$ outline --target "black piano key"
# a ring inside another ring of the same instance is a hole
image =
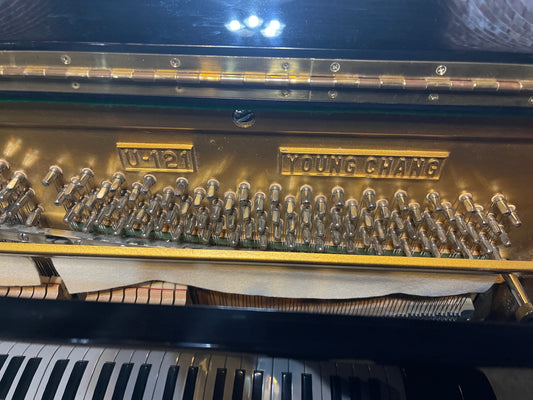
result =
[[[75,400],[78,389],[82,378],[88,363],[88,361],[77,361],[74,365],[63,394],[61,400]]]
[[[281,383],[281,400],[292,400],[292,373],[287,372],[283,372],[282,374]]]
[[[8,356],[7,354],[3,354],[1,355],[0,356],[0,369],[2,368],[5,363],[6,359],[7,361]]]
[[[139,370],[135,384],[134,389],[132,396],[132,400],[142,400],[146,386],[148,378],[151,368],[152,364],[144,364],[140,366]]]
[[[57,360],[53,368],[43,394],[42,400],[53,400],[65,370],[69,361],[67,358],[62,360]]]
[[[223,400],[225,382],[226,378],[227,370],[226,368],[218,368],[215,380],[213,395],[213,399],[211,400]]]
[[[191,367],[193,366],[189,367],[188,372],[186,379],[182,400],[193,400],[196,383],[197,376],[198,372],[198,367]]]
[[[349,380],[349,386],[350,396],[351,400],[362,400],[361,379],[357,377],[350,377]]]
[[[115,364],[114,362],[107,362],[103,364],[92,398],[92,400],[103,400],[109,383],[110,378],[114,368]]]
[[[5,371],[3,376],[0,381],[0,399],[3,400],[5,399],[7,395],[15,377],[25,357],[23,356],[16,356],[11,359]]]
[[[239,369],[235,371],[234,383],[232,396],[232,400],[242,400],[243,396],[244,383],[245,379],[245,370],[241,369]]]
[[[124,363],[121,367],[113,393],[112,400],[123,400],[126,389],[134,364],[132,363]]]
[[[179,371],[179,365],[174,365],[170,366],[167,375],[162,400],[172,400],[173,398]]]
[[[312,376],[313,375],[304,373],[303,375],[302,373],[302,399],[300,400],[313,400],[312,380]],[[355,400],[353,397],[351,400]]]
[[[13,396],[13,400],[24,400],[25,397],[33,378],[38,367],[42,359],[42,358],[35,357],[30,359],[26,365],[24,370],[18,383]]]
[[[342,385],[340,376],[330,376],[330,381],[331,399],[334,400],[342,400],[342,389],[341,385]]]
[[[253,374],[252,387],[252,395],[251,400],[262,400],[263,382],[263,371],[261,371],[255,370]]]

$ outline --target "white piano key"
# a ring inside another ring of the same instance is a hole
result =
[[[259,356],[257,362],[257,370],[263,370],[263,400],[271,400],[272,390],[272,385],[273,363],[273,358],[267,357]]]
[[[289,370],[292,374],[292,396],[293,400],[302,400],[301,384],[302,380],[302,375],[305,369],[302,361],[291,359],[289,359]]]
[[[322,400],[331,400],[331,376],[335,376],[336,374],[335,364],[330,362],[321,362],[320,367],[322,383]]]
[[[90,347],[86,353],[83,360],[88,362],[81,380],[77,393],[77,397],[83,398],[84,394],[86,393],[87,387],[95,370],[99,360],[101,356],[105,349],[101,347]]]
[[[273,400],[281,400],[282,382],[282,374],[285,372],[289,372],[288,368],[289,366],[289,360],[284,358],[274,358],[273,363],[271,398]]]
[[[205,389],[203,397],[203,400],[212,400],[213,398],[216,377],[217,375],[217,370],[220,368],[224,368],[225,364],[225,356],[222,354],[214,353],[211,357],[209,364],[209,368],[205,385]]]
[[[26,398],[30,398],[35,393],[36,393],[43,378],[47,371],[54,367],[50,363],[54,356],[58,351],[60,346],[56,345],[46,345],[42,347],[38,355],[42,359],[37,369],[33,379],[28,389]]]
[[[129,349],[122,349],[117,352],[113,362],[115,362],[115,366],[111,375],[107,389],[104,398],[106,400],[111,400],[115,386],[117,382],[118,376],[121,368],[124,363],[130,363],[135,350]]]
[[[43,344],[30,344],[26,349],[22,355],[25,357],[24,360],[16,374],[6,398],[10,399],[12,398],[18,383],[25,368],[28,362],[32,358],[37,357],[43,347]]]
[[[59,346],[53,355],[49,363],[49,367],[47,368],[40,381],[37,391],[31,393],[35,393],[34,399],[41,399],[45,390],[47,384],[53,369],[56,362],[59,360],[69,359],[69,355],[75,347],[67,345],[65,346]]]
[[[195,354],[190,352],[181,352],[178,361],[179,371],[177,380],[176,385],[176,389],[174,393],[174,399],[182,399],[187,375],[189,367],[192,366],[194,359]]]
[[[161,363],[158,374],[154,392],[153,393],[153,399],[162,399],[163,397],[169,367],[177,364],[180,353],[171,351],[166,352]]]
[[[99,357],[93,370],[91,371],[89,380],[85,387],[85,394],[84,399],[90,400],[93,396],[99,377],[101,370],[103,366],[106,362],[114,362],[115,359],[120,349],[112,348],[108,348],[103,350]],[[81,390],[77,393],[82,393]]]
[[[312,378],[312,384],[313,400],[322,400],[322,384],[320,372],[320,365],[318,362],[314,362],[306,361],[304,364],[306,374],[310,374]],[[299,398],[294,400],[300,400]]]
[[[3,341],[1,342],[0,343],[0,355],[5,354],[9,354],[9,352],[11,349],[17,342],[7,341]]]
[[[257,364],[257,357],[249,355],[243,355],[241,362],[241,369],[245,370],[245,378],[243,392],[243,400],[251,400],[252,392],[252,380],[253,374]]]
[[[141,365],[146,363],[150,354],[150,350],[136,350],[132,357],[130,362],[134,364],[130,377],[126,386],[126,390],[124,395],[124,399],[131,399],[132,397],[135,384]]]
[[[227,371],[226,380],[223,399],[226,400],[232,400],[233,389],[235,376],[235,371],[241,368],[241,356],[232,356],[230,355],[226,357],[225,363]]]
[[[72,350],[68,357],[69,362],[65,370],[61,380],[58,386],[57,391],[54,397],[54,400],[61,400],[66,387],[68,381],[73,369],[76,362],[84,359],[85,356],[89,349],[88,347],[77,347]]]
[[[207,353],[196,353],[193,363],[193,366],[198,367],[198,371],[197,375],[195,388],[193,400],[203,400],[205,389],[207,377],[209,372],[209,368],[211,355]]]
[[[27,343],[21,342],[17,342],[9,349],[8,353],[8,357],[0,370],[0,380],[2,376],[3,377],[6,370],[8,366],[10,361],[13,357],[22,356],[24,352],[30,345]]]
[[[161,351],[151,351],[147,361],[148,364],[151,364],[151,369],[147,381],[143,397],[143,400],[148,400],[153,398],[153,396],[160,371],[161,366],[165,356],[167,352]]]

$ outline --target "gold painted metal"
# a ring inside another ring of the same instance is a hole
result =
[[[439,180],[446,160],[449,156],[449,152],[441,151],[426,151],[404,150],[328,148],[293,147],[279,147],[279,168],[282,175],[303,176],[319,176],[364,177],[374,179],[384,178],[395,179]]]
[[[197,167],[192,144],[129,143],[123,142],[117,142],[116,146],[120,160],[125,171],[150,172],[150,171],[191,173],[196,171]]]
[[[151,247],[127,247],[18,243],[0,243],[0,253],[51,256],[93,257],[168,260],[186,262],[203,262],[265,263],[273,265],[290,266],[304,265],[316,268],[369,268],[387,270],[419,270],[494,273],[518,272],[529,273],[533,272],[533,261],[470,260],[446,258],[404,257],[394,257],[384,256],[280,252],[213,249],[178,249]]]

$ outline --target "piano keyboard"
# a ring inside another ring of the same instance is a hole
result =
[[[314,362],[249,355],[227,354],[189,350],[144,350],[121,348],[90,347],[81,345],[62,345],[14,342],[0,342],[0,399],[22,400],[27,399],[58,400],[80,399],[99,400],[140,399],[223,400],[349,400],[406,399],[402,371],[397,367],[344,362]]]

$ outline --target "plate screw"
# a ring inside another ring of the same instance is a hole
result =
[[[60,59],[63,64],[67,65],[71,64],[71,57],[67,55],[61,55]]]
[[[249,110],[235,110],[233,113],[233,121],[236,126],[242,128],[247,128],[253,126],[255,123],[255,115],[253,111]]]
[[[335,73],[339,71],[341,67],[339,63],[338,62],[334,62],[332,63],[331,63],[330,67],[330,71]]]
[[[430,94],[429,93],[428,98],[431,101],[435,101],[439,100],[439,95],[437,94]]]
[[[285,71],[289,70],[290,66],[291,65],[287,62],[283,62],[281,65],[281,68]]]
[[[174,68],[179,68],[181,64],[181,61],[177,58],[175,57],[170,60],[170,65]]]
[[[23,242],[25,242],[29,241],[29,236],[25,233],[22,232],[18,234],[18,239]]]
[[[334,99],[336,98],[338,94],[336,90],[329,90],[328,92],[328,96],[330,99]]]
[[[437,75],[441,76],[445,75],[447,71],[447,67],[444,65],[439,65],[436,69],[435,71]]]
[[[533,104],[533,96],[528,99],[529,103],[529,104]]]
[[[286,89],[284,89],[280,91],[280,95],[283,97],[288,97],[290,94],[290,90]]]
[[[80,88],[80,84],[77,82],[72,82],[72,85],[71,83],[72,88],[76,90]]]

